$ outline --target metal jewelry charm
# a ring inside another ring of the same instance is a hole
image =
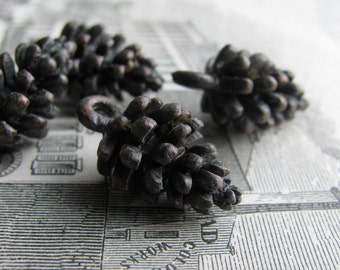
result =
[[[114,188],[139,194],[148,202],[155,202],[161,193],[166,193],[168,200],[172,206],[181,209],[187,204],[192,206],[197,211],[206,214],[210,213],[211,208],[214,204],[225,210],[229,210],[236,204],[240,203],[242,193],[239,188],[231,184],[229,176],[230,169],[217,160],[217,148],[211,143],[195,144],[198,139],[203,138],[198,129],[203,128],[203,122],[196,118],[192,118],[189,112],[183,109],[179,103],[172,103],[164,104],[159,98],[149,98],[145,96],[139,96],[132,100],[124,111],[112,99],[102,96],[89,96],[80,101],[78,108],[78,115],[80,122],[90,129],[103,133],[103,137],[98,148],[98,170],[102,175],[110,176]]]
[[[253,133],[258,127],[270,127],[276,124],[280,124],[284,119],[289,119],[293,118],[297,110],[304,110],[308,105],[307,101],[303,98],[304,91],[293,81],[294,77],[290,71],[278,69],[274,65],[264,54],[259,53],[250,55],[247,51],[238,51],[230,45],[226,45],[218,53],[216,57],[207,62],[205,73],[186,71],[176,71],[172,75],[175,82],[184,86],[203,89],[204,93],[201,102],[201,108],[203,112],[210,112],[214,121],[220,125],[225,125],[231,122],[241,131],[247,133]]]

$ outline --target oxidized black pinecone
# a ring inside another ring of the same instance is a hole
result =
[[[43,88],[38,87],[35,82],[35,78],[27,69],[23,68],[17,72],[14,61],[9,53],[2,53],[0,56],[0,149],[13,149],[20,148],[25,142],[23,135],[28,137],[37,138],[41,138],[45,136],[47,132],[47,122],[46,118],[53,118],[59,111],[57,107],[53,105],[54,97],[52,93]],[[24,58],[27,66],[34,65],[36,58],[27,59],[32,56],[27,53]]]
[[[211,143],[193,144],[197,139],[202,137],[198,130],[203,126],[203,122],[196,118],[192,118],[189,112],[184,110],[178,103],[163,104],[160,99],[143,96],[135,97],[124,111],[109,98],[101,96],[90,96],[83,99],[78,106],[78,113],[79,119],[86,127],[104,133],[98,148],[98,170],[102,175],[110,176],[114,188],[141,194],[147,202],[155,202],[162,192],[166,192],[168,200],[174,207],[181,209],[188,203],[199,212],[209,213],[214,203],[221,208],[228,210],[241,201],[241,190],[231,184],[228,177],[229,169],[216,159],[217,153],[216,147]]]
[[[103,26],[99,24],[88,27],[82,24],[75,22],[68,22],[64,27],[61,33],[61,38],[65,38],[68,42],[73,41],[76,45],[76,50],[73,59],[73,68],[68,75],[69,83],[68,87],[70,96],[77,100],[86,96],[95,94],[108,95],[114,95],[117,99],[122,100],[122,90],[125,90],[133,96],[138,96],[149,90],[157,91],[162,87],[163,79],[157,71],[155,63],[150,59],[144,57],[141,52],[141,48],[135,44],[124,46],[125,42],[125,38],[119,34],[112,36],[106,33]]]
[[[202,112],[210,112],[215,122],[222,126],[232,121],[237,128],[246,133],[251,133],[259,127],[266,127],[281,123],[285,119],[289,119],[294,117],[296,110],[305,109],[308,105],[307,101],[303,98],[303,91],[297,84],[293,82],[293,75],[290,71],[277,69],[272,62],[263,54],[259,53],[251,55],[245,51],[237,51],[231,45],[227,45],[219,51],[216,57],[207,62],[206,73],[193,72],[189,71],[178,71],[173,73],[173,80],[177,83],[188,87],[199,88],[203,88],[204,92],[201,103]]]

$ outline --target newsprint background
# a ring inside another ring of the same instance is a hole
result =
[[[305,7],[297,5],[297,10],[279,6],[286,13],[285,22],[280,22],[268,1],[253,1],[265,5],[253,13],[251,9],[257,6],[251,1],[225,2],[230,4],[223,16],[203,1],[170,1],[100,1],[66,0],[54,1],[30,0],[0,1],[0,37],[1,51],[13,52],[17,44],[48,35],[57,37],[64,23],[72,19],[89,24],[102,23],[110,33],[123,33],[129,41],[141,44],[145,54],[155,59],[166,81],[164,88],[159,94],[166,102],[179,101],[194,114],[206,122],[203,131],[206,140],[216,144],[222,160],[231,168],[233,181],[245,191],[243,202],[229,213],[214,208],[211,216],[202,216],[191,210],[179,211],[168,208],[165,202],[156,205],[146,205],[127,195],[108,190],[103,179],[96,171],[96,149],[101,136],[82,127],[76,118],[66,115],[73,108],[63,103],[65,115],[51,121],[49,135],[44,139],[30,142],[25,148],[11,154],[0,152],[0,269],[340,269],[340,193],[339,189],[340,173],[339,69],[340,57],[339,36],[333,35],[335,24],[329,28],[331,17],[323,13],[317,24],[311,24],[321,11],[316,1],[301,1],[311,10],[320,10],[318,14],[311,12],[294,22],[294,17]],[[295,119],[273,129],[261,131],[257,136],[245,136],[230,128],[223,130],[213,124],[210,117],[200,112],[200,92],[186,89],[171,83],[170,72],[180,69],[202,70],[207,59],[215,54],[222,45],[229,42],[253,52],[263,51],[279,66],[293,70],[299,83],[303,86],[311,105],[305,112],[297,114]],[[293,1],[284,1],[288,6]]]

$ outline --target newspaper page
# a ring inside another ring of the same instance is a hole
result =
[[[225,28],[214,25],[216,18],[206,14],[209,10],[203,1],[174,1],[172,5],[166,1],[100,1],[62,0],[53,2],[38,0],[15,0],[6,2],[0,0],[0,36],[1,52],[7,51],[13,54],[16,45],[44,36],[57,37],[66,21],[75,20],[89,24],[102,23],[109,33],[123,33],[129,41],[140,43],[145,54],[154,58],[165,81],[163,89],[156,95],[166,102],[179,102],[195,116],[203,120],[205,125],[202,131],[205,141],[214,143],[218,149],[220,159],[231,168],[231,180],[244,191],[243,201],[231,211],[223,211],[214,207],[211,215],[201,215],[190,209],[181,211],[169,208],[165,199],[154,205],[148,205],[130,195],[109,189],[96,168],[96,150],[102,135],[84,128],[72,112],[74,105],[64,103],[62,115],[50,121],[48,137],[38,140],[30,140],[24,148],[10,153],[0,153],[0,269],[222,269],[340,269],[340,161],[340,112],[338,104],[340,97],[337,81],[339,75],[340,47],[324,33],[312,40],[312,33],[305,33],[304,37],[299,36],[296,29],[291,33],[271,28],[259,10],[257,22],[249,9],[241,13],[237,8],[240,4],[230,5],[228,13],[220,19]],[[277,127],[261,131],[255,136],[241,134],[232,127],[224,129],[215,125],[210,116],[201,112],[200,106],[201,92],[178,86],[172,82],[171,73],[176,70],[203,70],[206,62],[224,43],[233,43],[252,52],[261,51],[296,73],[296,78],[304,88],[311,105],[306,111],[297,113],[296,118]],[[177,15],[184,12],[190,13],[189,17]],[[124,105],[132,98],[126,95]]]

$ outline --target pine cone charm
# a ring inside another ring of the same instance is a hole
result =
[[[133,96],[138,96],[149,90],[157,91],[162,87],[163,79],[157,71],[155,63],[142,55],[141,48],[136,44],[129,45],[124,47],[125,41],[125,37],[119,34],[112,36],[104,32],[104,27],[99,24],[88,27],[82,24],[75,22],[68,22],[64,27],[61,33],[61,38],[65,38],[67,42],[74,42],[76,45],[76,50],[73,59],[73,68],[68,75],[69,83],[69,95],[75,99],[78,100],[89,95],[99,94],[104,95],[114,95],[118,100],[122,100],[122,90],[125,90]]]
[[[102,96],[90,96],[83,99],[78,106],[78,118],[86,127],[103,133],[103,137],[99,145],[97,153],[98,157],[98,170],[102,175],[110,176],[114,188],[140,194],[148,202],[155,202],[161,193],[165,192],[171,205],[182,210],[185,204],[190,204],[196,211],[207,214],[209,212],[214,203],[223,209],[229,209],[241,201],[241,191],[236,187],[230,185],[229,174],[229,169],[216,159],[217,155],[216,147],[211,143],[193,144],[202,136],[198,130],[204,125],[199,119],[194,118],[177,103],[163,104],[159,98],[149,98],[145,96],[139,96],[132,100],[128,107],[124,110],[110,99]]]
[[[46,90],[38,87],[35,83],[35,78],[27,69],[20,69],[17,73],[14,61],[8,53],[4,53],[0,55],[0,143],[0,149],[14,149],[22,147],[25,141],[24,136],[35,138],[41,138],[45,136],[47,132],[47,118],[53,118],[59,111],[57,107],[53,105],[54,98],[53,94]],[[30,62],[35,62],[32,58]]]
[[[259,127],[269,127],[280,123],[285,119],[293,118],[297,110],[304,110],[308,105],[307,101],[303,98],[303,92],[301,88],[293,82],[293,74],[289,71],[277,69],[274,65],[265,55],[259,53],[251,55],[245,51],[237,51],[231,45],[227,45],[220,50],[216,57],[207,62],[206,73],[193,72],[189,71],[177,71],[172,74],[175,82],[184,86],[203,89],[204,93],[201,102],[201,107],[203,112],[210,112],[215,122],[220,125],[224,125],[232,122],[237,128],[246,133],[252,133]]]

